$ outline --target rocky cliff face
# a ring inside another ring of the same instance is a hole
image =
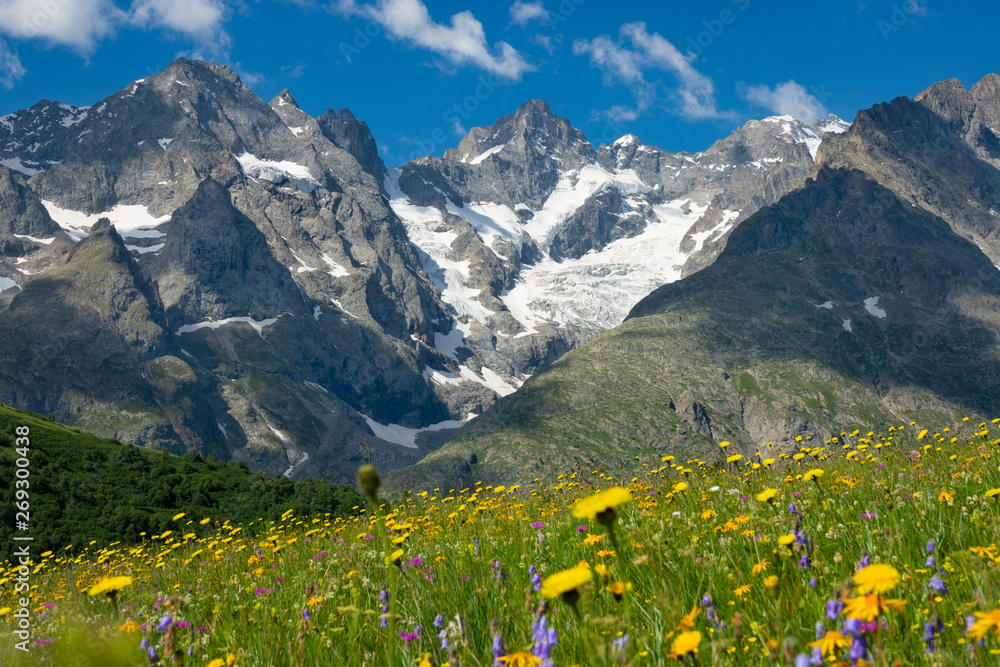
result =
[[[679,281],[662,286],[635,305],[625,322],[545,369],[474,422],[408,474],[436,485],[474,476],[509,479],[630,458],[635,451],[652,448],[686,457],[720,458],[716,442],[726,439],[745,454],[794,450],[796,434],[821,442],[842,431],[897,426],[915,419],[929,425],[966,417],[980,419],[994,416],[1000,385],[1000,274],[996,264],[1000,176],[991,138],[1000,96],[999,78],[992,74],[968,91],[955,81],[937,84],[912,100],[901,98],[861,112],[849,131],[823,140],[810,178],[730,231],[726,247],[713,263]]]

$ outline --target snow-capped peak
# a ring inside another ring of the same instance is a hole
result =
[[[615,146],[622,146],[620,147],[628,146],[634,143],[642,143],[635,135],[631,134],[627,134],[614,141],[613,144]]]

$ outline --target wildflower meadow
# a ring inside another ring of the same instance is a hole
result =
[[[595,469],[507,485],[480,484],[383,498],[376,469],[362,468],[358,483],[370,500],[347,518],[320,514],[238,524],[178,513],[170,529],[132,544],[69,545],[31,562],[29,592],[15,592],[19,564],[10,562],[0,578],[0,623],[11,636],[0,649],[4,665],[351,665],[427,666],[623,665],[1000,665],[1000,530],[1000,418],[991,423],[960,422],[947,428],[905,423],[883,432],[844,432],[823,442],[797,437],[798,449],[742,448],[721,441],[716,461],[689,460],[657,452],[616,470]],[[29,597],[32,634],[27,652],[15,648],[19,597]]]

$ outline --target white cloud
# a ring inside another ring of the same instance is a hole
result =
[[[538,21],[543,23],[547,23],[549,19],[548,13],[545,9],[541,0],[534,2],[522,2],[522,0],[516,0],[509,10],[512,22],[524,28],[530,21]]]
[[[147,29],[164,29],[191,37],[217,54],[230,40],[222,28],[226,15],[224,0],[135,0],[127,12],[108,0],[0,0],[0,33],[18,39],[38,39],[51,44],[69,47],[84,56],[90,55],[103,39],[113,34],[120,27],[135,27]]]
[[[342,14],[362,16],[380,24],[388,37],[430,50],[455,65],[474,64],[487,71],[510,80],[519,80],[524,73],[533,69],[516,49],[502,41],[496,43],[492,50],[487,43],[482,23],[468,10],[452,15],[449,26],[432,20],[425,4],[419,0],[380,0],[374,5],[358,4],[353,0],[339,0],[332,10]]]
[[[765,85],[749,87],[742,91],[743,97],[752,102],[766,108],[779,115],[789,115],[807,124],[813,124],[817,119],[827,117],[827,111],[822,103],[802,86],[793,80],[789,80],[772,88]]]
[[[0,40],[0,86],[9,89],[13,88],[14,84],[23,77],[26,72],[17,54],[11,51],[5,40]]]
[[[622,84],[632,89],[638,106],[634,110],[619,106],[605,113],[625,120],[651,107],[664,95],[671,99],[677,112],[684,117],[692,120],[728,117],[727,113],[719,111],[716,104],[714,86],[711,78],[697,71],[691,63],[691,58],[683,54],[670,42],[657,33],[649,33],[644,22],[634,22],[621,25],[617,42],[607,35],[600,35],[592,40],[578,39],[573,44],[573,53],[589,55],[592,66],[601,69],[605,86]],[[669,71],[678,84],[675,89],[661,91],[662,85],[646,79],[649,70]]]
[[[1,0],[0,5],[0,33],[19,39],[39,39],[51,43],[69,47],[82,54],[89,54],[104,37],[112,33],[116,25],[125,18],[125,14],[108,0]]]
[[[217,38],[220,34],[225,12],[225,8],[220,0],[135,0],[131,9],[130,20],[136,25],[146,28],[163,28],[187,35],[203,42]]]

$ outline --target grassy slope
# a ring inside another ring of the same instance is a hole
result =
[[[287,508],[303,514],[320,512],[340,515],[361,502],[351,487],[309,480],[295,483],[284,477],[273,478],[251,474],[244,463],[223,463],[195,454],[179,457],[106,439],[48,420],[36,414],[0,405],[0,558],[10,555],[15,518],[14,487],[17,454],[13,437],[16,426],[27,425],[30,430],[30,534],[34,536],[33,549],[37,552],[96,541],[99,546],[115,541],[138,542],[140,532],[155,533],[176,525],[169,520],[181,511],[196,521],[207,516],[218,520],[251,521],[261,517],[277,518]]]

